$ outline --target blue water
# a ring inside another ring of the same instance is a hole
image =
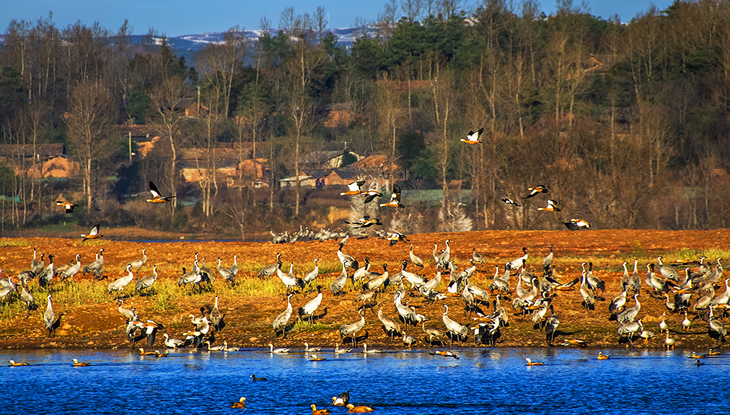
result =
[[[55,414],[102,413],[118,414],[157,413],[162,414],[241,413],[228,406],[242,396],[246,396],[246,413],[265,414],[311,414],[310,405],[331,409],[333,414],[346,413],[346,408],[331,406],[331,397],[347,390],[351,391],[351,403],[373,406],[376,414],[483,414],[487,413],[548,414],[598,413],[605,414],[700,414],[729,413],[725,402],[730,378],[730,355],[705,358],[699,367],[682,351],[609,351],[612,357],[605,361],[596,360],[597,350],[561,349],[479,349],[456,351],[460,359],[429,355],[427,350],[385,353],[365,356],[361,353],[338,355],[325,351],[326,361],[312,362],[302,353],[275,355],[256,349],[233,352],[198,352],[187,350],[172,351],[167,358],[142,357],[128,350],[102,351],[2,351],[0,357],[3,366],[10,359],[30,363],[28,367],[0,367],[0,389],[3,395],[0,413],[51,413]],[[526,367],[525,356],[543,362],[545,366]],[[87,367],[72,367],[72,357],[92,364]],[[252,382],[250,374],[268,378],[267,382]]]

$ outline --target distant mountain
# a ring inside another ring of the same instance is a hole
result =
[[[194,52],[200,49],[206,44],[223,42],[224,38],[225,32],[209,32],[211,33],[193,34],[171,37],[167,37],[168,44],[172,46],[178,56],[185,56],[188,63],[192,63],[191,57]],[[336,35],[339,44],[349,48],[361,33],[361,28],[337,28],[328,30]],[[245,30],[246,37],[256,42],[262,33],[262,30]],[[132,43],[140,43],[146,41],[147,35],[132,35]],[[0,47],[4,46],[4,35],[0,34]],[[370,28],[367,29],[369,36],[374,36],[374,29]],[[157,44],[162,43],[162,38],[160,37],[154,39]],[[279,29],[271,29],[272,35],[276,35]]]
[[[204,44],[223,42],[224,38],[225,32],[210,32],[212,33],[194,34],[172,37],[168,37],[168,41],[175,49],[182,50],[199,50]],[[339,43],[348,47],[352,45],[361,32],[359,28],[339,28],[328,30],[337,36]],[[262,30],[245,30],[246,37],[254,41],[258,40],[262,33]],[[136,35],[132,37],[137,42],[143,39],[147,35]],[[271,32],[274,37],[278,33],[278,29],[272,29]],[[369,34],[373,33],[369,28]]]

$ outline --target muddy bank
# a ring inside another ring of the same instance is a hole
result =
[[[106,280],[91,282],[91,275],[74,277],[72,283],[53,281],[51,288],[56,314],[64,313],[54,337],[48,339],[42,317],[46,306],[45,293],[34,279],[30,286],[39,306],[27,319],[24,306],[15,298],[0,306],[0,348],[114,348],[131,346],[124,333],[125,321],[119,313],[113,295],[106,293],[108,283],[124,274],[124,264],[141,256],[141,248],[147,248],[148,262],[135,278],[151,274],[152,265],[158,265],[160,290],[147,296],[137,296],[131,283],[123,295],[126,307],[135,308],[142,319],[152,319],[164,325],[154,347],[162,348],[162,331],[176,338],[193,327],[188,315],[200,316],[201,307],[211,307],[217,295],[226,325],[215,337],[214,342],[244,347],[267,347],[270,341],[277,346],[303,347],[304,341],[313,346],[334,347],[335,343],[341,343],[338,326],[358,321],[356,291],[349,284],[345,295],[334,297],[329,290],[329,284],[340,273],[336,241],[318,242],[310,241],[279,245],[269,243],[201,242],[140,243],[52,238],[0,239],[0,264],[4,278],[30,268],[34,247],[41,253],[55,255],[55,265],[70,262],[78,252],[82,257],[82,264],[88,264],[102,246],[105,251]],[[427,262],[424,269],[409,269],[432,279],[436,272],[432,254],[435,244],[442,250],[446,239],[450,240],[451,255],[460,269],[466,268],[473,249],[485,256],[486,264],[479,264],[471,283],[484,288],[488,287],[498,264],[502,273],[505,262],[521,256],[523,246],[529,249],[528,267],[538,274],[550,243],[554,248],[555,276],[563,283],[580,276],[580,262],[593,262],[595,274],[606,282],[605,294],[599,291],[595,311],[584,311],[578,290],[558,292],[552,303],[561,322],[554,342],[557,348],[567,340],[579,339],[596,348],[625,347],[625,341],[619,341],[616,322],[609,321],[608,303],[618,294],[623,262],[638,259],[642,285],[647,264],[662,254],[668,262],[690,251],[698,253],[730,247],[730,230],[696,231],[611,230],[607,231],[492,231],[461,233],[420,234],[409,236],[415,252]],[[313,324],[296,322],[298,309],[317,294],[313,289],[292,297],[293,312],[285,338],[273,335],[272,322],[286,307],[285,288],[277,278],[270,284],[258,280],[257,271],[263,266],[274,262],[279,251],[286,270],[293,261],[295,273],[300,277],[314,268],[313,258],[321,257],[320,266],[326,271],[317,278],[323,286],[324,297]],[[640,317],[646,329],[658,334],[647,343],[637,342],[636,347],[663,348],[665,338],[659,335],[658,324],[664,312],[677,347],[695,350],[729,347],[709,338],[706,318],[694,319],[690,331],[680,329],[683,316],[667,311],[664,299],[653,298],[642,289]],[[220,256],[226,268],[232,264],[234,254],[238,255],[238,284],[233,288],[219,278],[214,281],[212,289],[198,293],[176,286],[183,267],[191,268],[196,251],[214,271]],[[399,271],[401,260],[409,258],[407,244],[390,245],[382,238],[350,239],[343,250],[362,263],[369,257],[375,271],[381,272],[383,262],[391,273]],[[379,308],[389,317],[397,318],[392,294],[396,288],[389,288],[365,314],[366,324],[358,340],[386,348],[404,348],[401,339],[391,340],[384,332],[376,314]],[[548,346],[543,331],[535,329],[530,317],[517,316],[507,298],[502,302],[510,314],[510,327],[503,329],[496,347]],[[463,324],[474,325],[465,311],[463,299],[454,295],[430,305],[423,297],[406,295],[404,302],[429,318],[425,326],[443,329],[442,317],[445,303],[449,306],[449,317]],[[407,334],[416,337],[415,347],[430,347],[421,328],[402,325]],[[444,275],[444,281],[437,291],[444,292],[449,278]],[[475,347],[472,334],[463,347]],[[486,313],[492,313],[492,307],[481,306]],[[513,299],[515,280],[511,279]]]

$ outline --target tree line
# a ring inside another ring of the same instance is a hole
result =
[[[302,156],[314,150],[347,148],[359,154],[383,154],[403,172],[402,189],[442,189],[439,206],[414,203],[384,219],[404,223],[403,217],[421,217],[419,231],[436,230],[435,219],[463,209],[478,229],[559,229],[570,217],[588,220],[594,228],[645,228],[700,229],[727,227],[729,205],[730,1],[677,1],[664,11],[653,8],[627,22],[593,16],[569,0],[559,0],[554,14],[545,15],[534,0],[485,0],[471,7],[456,0],[389,0],[376,22],[358,22],[358,36],[350,47],[342,46],[328,28],[324,7],[309,14],[289,8],[281,13],[277,31],[263,18],[260,39],[252,42],[240,27],[229,28],[223,42],[205,45],[190,64],[153,30],[135,44],[128,21],[115,31],[79,22],[60,29],[50,15],[35,22],[13,21],[6,30],[0,57],[0,120],[2,144],[23,144],[34,148],[45,143],[63,143],[80,166],[78,176],[66,181],[36,180],[24,173],[42,161],[37,157],[16,160],[23,165],[17,176],[9,165],[0,165],[0,191],[13,202],[3,209],[3,227],[23,227],[60,219],[51,206],[59,191],[79,195],[77,221],[182,229],[194,226],[246,233],[307,222],[326,223],[327,210],[311,202],[313,190],[301,186]],[[213,175],[221,142],[239,149],[239,160],[265,159],[270,173],[269,189],[229,188]],[[160,139],[146,158],[132,160],[126,139],[114,126],[147,124]],[[133,195],[143,193],[152,179],[164,193],[179,197],[193,195],[201,199],[192,210],[172,203],[169,210],[153,210]],[[194,185],[180,178],[180,151],[196,147],[198,169],[208,172]],[[540,212],[544,199],[524,199],[528,188],[546,184],[550,198],[558,201],[561,212]],[[324,126],[334,105],[350,116],[344,125]],[[294,188],[283,196],[275,181],[288,175],[297,178]],[[191,99],[206,110],[185,118],[179,108]],[[466,145],[459,140],[482,127],[481,145]],[[501,198],[512,198],[521,206],[503,204]]]

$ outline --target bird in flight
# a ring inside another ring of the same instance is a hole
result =
[[[538,208],[538,210],[543,211],[553,211],[558,212],[562,210],[557,206],[557,201],[551,199],[547,199],[547,206],[545,207]]]
[[[365,180],[358,180],[347,185],[348,187],[348,191],[339,194],[342,195],[352,195],[361,194],[362,192],[360,188],[362,186],[365,184]]]
[[[465,139],[463,138],[459,140],[468,144],[480,144],[482,143],[481,138],[484,128],[480,128],[477,132],[472,131],[471,130]]]
[[[91,230],[88,235],[82,234],[81,237],[85,238],[81,241],[83,242],[89,239],[96,239],[104,236],[99,234],[99,224],[96,224]]]
[[[171,199],[175,197],[176,196],[162,196],[156,186],[151,180],[149,183],[149,189],[153,197],[152,199],[148,199],[146,200],[147,202],[156,203],[163,203],[171,201]]]
[[[64,200],[57,200],[56,202],[57,206],[61,206],[65,209],[65,213],[72,213],[75,207],[79,206],[77,205],[72,203]]]
[[[351,222],[349,221],[345,221],[345,223],[361,228],[365,228],[374,225],[382,225],[382,223],[379,218],[375,218],[371,219],[369,215],[364,215],[364,216],[356,221]]]
[[[570,219],[570,221],[568,222],[564,222],[565,226],[570,230],[579,230],[588,229],[590,228],[590,224],[586,221],[581,219]]]
[[[511,205],[513,205],[517,207],[521,206],[521,205],[513,201],[512,199],[508,198],[504,198],[500,199],[506,204]]]
[[[390,206],[388,207],[404,208],[405,206],[400,202],[401,194],[401,189],[398,184],[393,186],[393,191],[391,197],[391,198],[387,203],[381,204],[380,205],[381,207],[385,207]]]
[[[395,245],[398,241],[408,242],[409,240],[406,235],[403,234],[399,232],[389,232],[386,238],[390,241],[390,246]]]
[[[369,203],[377,197],[382,197],[383,195],[377,189],[377,181],[373,181],[370,186],[368,190],[364,193],[366,197],[365,198],[364,203]]]
[[[542,185],[538,185],[533,188],[528,188],[529,194],[525,198],[525,199],[530,198],[535,196],[539,193],[548,193],[548,190],[546,186]]]

